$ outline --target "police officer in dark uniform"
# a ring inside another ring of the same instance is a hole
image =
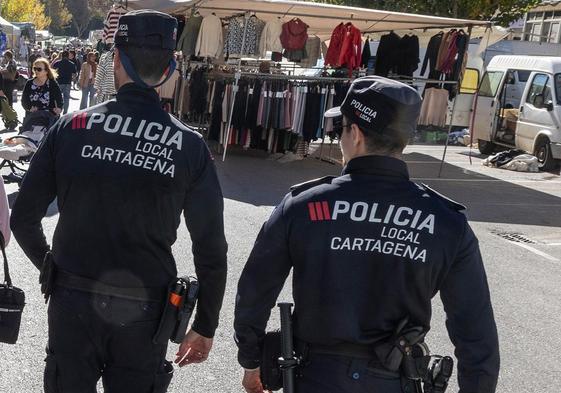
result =
[[[48,260],[43,258],[50,249],[40,224],[55,197],[60,214],[53,241],[52,253],[56,274],[48,311],[49,331],[44,383],[46,392],[90,393],[96,391],[97,381],[102,378],[106,393],[142,392],[166,392],[174,367],[165,360],[167,341],[154,343],[153,339],[159,324],[169,285],[178,275],[171,247],[176,239],[182,211],[191,237],[195,268],[200,286],[197,310],[192,327],[178,350],[176,362],[180,366],[205,361],[211,349],[225,289],[227,248],[223,226],[223,197],[212,158],[202,137],[162,110],[155,87],[174,71],[173,53],[176,43],[177,21],[169,15],[149,10],[140,10],[121,16],[115,38],[114,69],[118,93],[116,99],[63,117],[51,128],[31,164],[13,209],[11,226],[17,240],[34,265],[40,269]]]
[[[359,78],[353,83],[341,107],[330,110],[326,115],[340,121],[340,142],[345,165],[341,177],[318,179],[292,188],[276,208],[261,230],[239,281],[234,324],[239,363],[245,370],[243,385],[248,393],[262,393],[263,389],[259,371],[264,330],[272,308],[291,269],[293,273],[294,333],[298,348],[307,354],[295,380],[298,393],[346,393],[411,391],[413,385],[402,381],[402,373],[386,368],[376,349],[388,342],[402,326],[421,327],[425,334],[430,328],[431,300],[439,291],[447,316],[447,326],[458,361],[458,379],[461,393],[491,393],[495,391],[499,368],[498,340],[486,276],[476,237],[462,212],[464,207],[423,186],[410,181],[407,167],[401,156],[420,114],[421,98],[412,87],[380,77]]]

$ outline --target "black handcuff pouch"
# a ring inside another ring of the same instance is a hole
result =
[[[264,390],[277,391],[283,388],[283,380],[282,371],[279,362],[279,358],[282,356],[281,351],[281,333],[279,329],[278,331],[267,332],[262,342],[261,355],[261,361],[260,372],[261,380]]]

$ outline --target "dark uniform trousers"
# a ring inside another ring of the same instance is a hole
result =
[[[297,393],[405,393],[414,392],[409,384],[403,387],[400,377],[393,373],[381,370],[378,365],[367,359],[354,358],[343,356],[320,354],[310,354],[304,366],[300,369],[298,378],[296,378],[296,387]]]
[[[48,312],[48,342],[44,383],[46,393],[95,393],[98,380],[102,378],[105,393],[165,393],[172,377],[173,367],[165,359],[167,344],[153,344],[152,339],[158,327],[163,306],[157,302],[142,302],[72,290],[57,286],[50,300]]]

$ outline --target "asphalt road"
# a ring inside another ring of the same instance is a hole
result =
[[[469,164],[469,148],[451,147],[440,179],[437,175],[443,148],[439,146],[414,146],[407,149],[405,156],[413,180],[425,183],[467,206],[467,215],[478,237],[486,267],[500,336],[502,363],[498,392],[539,393],[555,391],[561,384],[561,336],[558,328],[561,324],[561,200],[561,178],[558,173],[518,173],[483,167],[480,158],[474,150],[473,165]],[[233,151],[225,163],[216,160],[225,198],[225,230],[230,247],[228,284],[213,352],[206,363],[177,371],[169,391],[173,393],[186,392],[241,392],[240,382],[242,373],[236,361],[236,349],[232,337],[233,310],[237,280],[261,225],[291,185],[311,178],[339,173],[339,167],[314,159],[282,164],[255,154]],[[26,291],[27,305],[23,316],[20,339],[15,346],[0,344],[0,393],[41,392],[46,340],[46,307],[39,293],[38,273],[15,242],[11,242],[8,249],[14,283]],[[433,326],[427,340],[434,353],[453,354],[453,348],[447,336],[441,304],[437,296],[434,301]],[[181,273],[193,273],[190,243],[186,229],[182,225],[174,251]],[[46,233],[51,237],[58,217],[54,206],[43,222]],[[17,194],[17,186],[8,185],[7,190],[11,203]],[[280,299],[290,300],[290,288],[285,287]],[[273,328],[279,326],[275,312],[270,324]],[[172,358],[177,346],[171,346],[168,358]],[[449,391],[458,391],[455,381]],[[72,108],[79,103],[73,100]]]

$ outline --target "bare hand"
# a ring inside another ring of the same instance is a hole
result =
[[[30,108],[30,112],[35,112],[39,109],[37,107],[33,106]]]
[[[243,378],[242,385],[247,393],[265,393],[271,391],[265,391],[262,384],[260,377],[260,369],[250,371],[246,370]]]
[[[56,115],[60,115],[61,111],[62,112],[61,108],[53,108],[53,110],[52,110]]]
[[[176,355],[175,363],[182,367],[194,363],[202,363],[207,359],[213,344],[213,339],[202,336],[191,329],[187,334],[181,345],[180,345],[178,353]]]

